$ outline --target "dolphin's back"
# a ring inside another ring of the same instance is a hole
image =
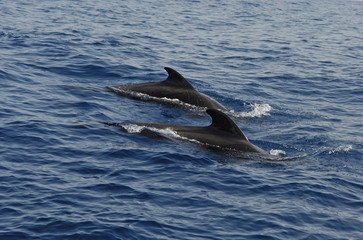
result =
[[[160,129],[164,129],[168,128],[176,132],[179,136],[194,140],[195,140],[201,143],[224,148],[238,150],[244,152],[253,152],[266,154],[266,152],[249,142],[249,141],[245,135],[237,125],[224,113],[218,110],[212,109],[208,109],[207,112],[212,118],[212,123],[208,126],[204,127],[194,126],[185,126],[169,124],[149,123],[133,123],[137,125]]]
[[[168,73],[168,77],[166,80],[159,82],[154,82],[131,84],[113,86],[109,89],[116,93],[123,96],[128,96],[128,92],[142,93],[148,95],[152,97],[160,98],[177,99],[183,102],[194,106],[215,109],[226,110],[223,106],[204,94],[200,93],[192,86],[190,82],[185,79],[180,73],[171,68],[165,67],[165,69]]]

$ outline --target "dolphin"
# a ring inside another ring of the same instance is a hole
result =
[[[187,126],[167,124],[151,123],[131,123],[132,125],[136,125],[142,127],[146,127],[145,132],[141,131],[141,134],[149,136],[157,136],[157,134],[152,135],[152,129],[169,129],[173,131],[178,135],[189,140],[195,140],[203,144],[220,147],[224,149],[231,149],[246,152],[267,154],[265,151],[251,143],[246,136],[231,118],[221,111],[214,109],[207,109],[206,112],[212,117],[212,123],[208,126]],[[121,124],[104,123],[108,125],[120,127],[125,130],[127,129]]]
[[[173,69],[165,66],[165,69],[168,73],[168,77],[166,80],[159,82],[152,82],[132,84],[120,85],[116,85],[107,88],[118,95],[135,97],[139,99],[146,100],[157,100],[155,99],[148,99],[143,96],[139,96],[129,93],[141,93],[158,99],[167,98],[171,100],[177,99],[182,102],[191,105],[204,108],[213,109],[226,110],[223,106],[214,100],[207,96],[199,92],[179,73]]]

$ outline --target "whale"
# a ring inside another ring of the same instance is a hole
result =
[[[168,75],[167,79],[163,81],[159,82],[151,82],[131,84],[120,85],[116,85],[108,87],[109,90],[119,95],[134,98],[141,100],[148,100],[160,102],[160,100],[177,100],[182,103],[176,105],[189,105],[193,106],[207,109],[211,109],[226,110],[226,108],[208,96],[197,91],[188,80],[185,79],[180,73],[173,69],[168,67],[163,68],[167,71]],[[175,103],[175,101],[168,101],[172,103]],[[150,97],[145,97],[145,95]],[[163,101],[167,103],[167,101]]]
[[[176,133],[178,136],[210,146],[218,147],[224,149],[228,149],[251,153],[267,154],[265,151],[251,143],[242,131],[230,117],[221,111],[214,109],[207,109],[206,112],[212,119],[212,123],[208,126],[189,126],[155,123],[129,123],[143,128],[140,132],[140,134],[152,137],[157,135],[154,130],[164,129],[168,129]],[[124,124],[104,123],[108,125],[122,127],[120,128],[127,131]]]

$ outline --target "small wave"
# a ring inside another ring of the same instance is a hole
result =
[[[252,103],[254,104],[250,104],[251,110],[250,112],[234,112],[234,110],[230,111],[230,112],[234,117],[239,118],[252,118],[257,117],[259,118],[263,116],[268,116],[271,114],[269,113],[272,109],[272,107],[268,104],[264,104]]]
[[[121,89],[114,87],[108,87],[113,91],[118,94],[137,99],[147,101],[151,101],[158,102],[164,104],[172,105],[196,111],[205,111],[208,109],[205,107],[201,107],[183,102],[176,98],[169,98],[165,97],[161,98],[151,96],[147,94],[136,92]],[[250,104],[251,110],[250,112],[236,112],[232,110],[226,112],[237,118],[251,118],[255,117],[270,116],[269,112],[273,109],[269,104],[262,104],[254,103]]]
[[[110,89],[116,93],[129,97],[145,101],[152,101],[170,105],[178,106],[183,108],[187,108],[193,110],[200,111],[204,111],[208,108],[201,107],[183,102],[178,99],[174,98],[175,99],[165,97],[161,98],[151,96],[147,94],[136,92],[121,89],[114,87],[109,87],[109,89]]]
[[[333,154],[337,152],[347,152],[352,149],[352,145],[342,145],[334,149],[329,151],[329,154]]]
[[[135,124],[121,123],[117,125],[122,128],[125,129],[128,133],[132,133],[132,134],[136,133],[140,133],[142,134],[145,129],[149,130],[156,133],[166,137],[168,138],[177,139],[194,143],[208,146],[219,147],[219,146],[210,145],[206,143],[199,142],[198,140],[190,138],[187,138],[180,135],[176,132],[170,128],[162,128],[164,129],[146,126],[140,126]]]
[[[157,133],[162,134],[162,135],[175,138],[185,139],[187,139],[177,134],[176,132],[169,128],[162,129],[151,127],[144,126],[140,126],[135,124],[129,124],[121,123],[123,124],[119,124],[119,126],[126,130],[129,133],[133,133],[131,134],[138,133],[142,133],[143,130],[146,129],[150,130]]]

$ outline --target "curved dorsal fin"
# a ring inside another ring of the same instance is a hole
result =
[[[218,110],[214,109],[207,109],[206,112],[210,115],[212,119],[212,123],[213,124],[209,125],[222,131],[224,131],[241,137],[245,140],[248,141],[248,139],[238,126],[235,123],[235,122],[224,113]]]
[[[194,87],[179,73],[173,69],[168,67],[163,68],[169,73],[167,74],[169,74],[167,79],[163,81],[163,83],[169,86],[178,87],[186,89],[194,89]]]

